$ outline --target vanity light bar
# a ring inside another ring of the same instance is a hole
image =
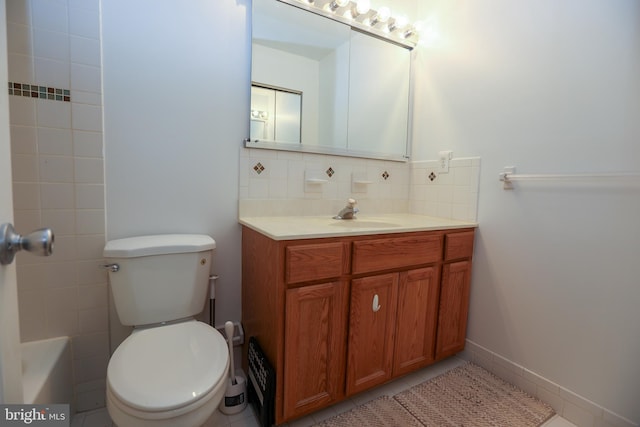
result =
[[[370,8],[370,0],[277,0],[326,17],[341,22],[361,31],[406,47],[412,49],[416,46],[418,39],[418,33],[413,25],[408,25],[407,20],[400,17],[392,17],[390,9],[386,6],[376,10]]]

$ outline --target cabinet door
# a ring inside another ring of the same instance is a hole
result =
[[[437,266],[411,270],[400,274],[398,301],[398,309],[396,319],[396,338],[393,373],[394,376],[405,374],[433,362],[434,358],[437,318],[438,314],[439,273]]]
[[[443,274],[440,297],[436,354],[436,360],[458,353],[464,349],[465,344],[469,299],[471,272],[471,260],[464,260],[443,265]]]
[[[398,274],[394,273],[356,279],[352,281],[347,373],[347,394],[350,395],[387,381],[392,376],[392,369],[397,301]]]
[[[348,300],[348,282],[338,281],[286,290],[286,297],[284,371],[284,418],[299,416],[328,405],[344,397],[344,378],[347,304]]]

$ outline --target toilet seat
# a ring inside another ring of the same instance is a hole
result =
[[[222,335],[210,326],[198,321],[191,320],[185,322],[134,331],[116,350],[110,360],[107,373],[108,390],[120,408],[126,412],[141,414],[147,413],[150,418],[156,418],[151,414],[163,412],[181,413],[190,408],[194,409],[207,401],[220,383],[225,384],[229,363],[226,343]]]
[[[226,390],[226,381],[220,381],[210,392],[199,400],[189,405],[171,410],[150,412],[136,409],[119,400],[112,392],[107,383],[106,396],[106,402],[109,413],[115,425],[129,427],[145,427],[149,426],[158,427],[193,426],[201,426],[217,409],[219,403],[223,397]]]

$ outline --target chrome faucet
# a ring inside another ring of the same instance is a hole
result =
[[[340,210],[340,211],[337,215],[332,218],[337,219],[355,219],[355,214],[359,212],[359,208],[355,208],[356,203],[357,203],[355,199],[349,197],[347,206]]]

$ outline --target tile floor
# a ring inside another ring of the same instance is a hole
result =
[[[466,362],[461,359],[453,357],[428,367],[370,391],[364,392],[338,404],[284,425],[288,427],[309,427],[316,423],[351,409],[358,405],[384,395],[392,396],[415,385],[439,375]],[[105,408],[99,410],[77,414],[73,419],[70,427],[114,427]],[[232,416],[221,415],[219,427],[261,427],[251,406],[249,406],[242,412]],[[556,415],[541,427],[577,427],[565,419]]]

